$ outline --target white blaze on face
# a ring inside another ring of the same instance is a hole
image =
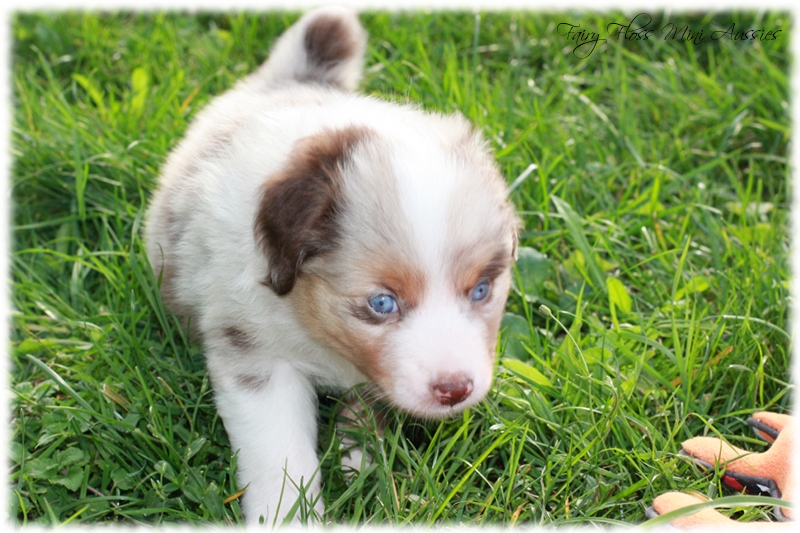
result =
[[[492,378],[496,331],[489,332],[491,320],[478,308],[484,303],[471,301],[469,291],[459,287],[456,278],[459,265],[453,265],[453,258],[461,248],[502,247],[502,242],[484,242],[487,234],[482,233],[481,223],[468,219],[486,214],[486,206],[463,204],[464,188],[472,185],[455,155],[424,136],[405,136],[402,144],[393,146],[392,162],[397,178],[400,206],[413,234],[415,268],[419,268],[425,280],[425,290],[421,302],[405,316],[391,337],[389,351],[393,378],[386,391],[398,407],[423,417],[435,417],[452,413],[475,404],[488,392]],[[496,218],[504,214],[490,209],[488,215]],[[481,203],[491,205],[493,198],[485,198]]]
[[[404,135],[401,142],[392,145],[391,159],[397,180],[400,205],[412,231],[418,259],[423,262],[420,266],[432,283],[439,283],[443,274],[444,262],[444,253],[448,240],[448,217],[449,205],[454,192],[458,186],[459,178],[454,160],[443,153],[442,147],[432,143],[428,136]]]

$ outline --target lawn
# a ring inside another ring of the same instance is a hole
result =
[[[789,312],[789,88],[791,17],[785,13],[654,14],[648,39],[609,37],[608,23],[628,24],[623,13],[451,12],[365,13],[360,17],[371,35],[363,91],[387,99],[416,102],[426,109],[463,113],[486,133],[524,225],[514,283],[501,333],[496,383],[486,401],[453,420],[425,424],[391,410],[384,440],[362,434],[376,461],[347,484],[340,466],[330,398],[320,404],[324,521],[333,524],[638,524],[655,496],[669,490],[692,490],[716,499],[728,494],[713,473],[704,473],[678,454],[683,439],[712,434],[754,451],[765,450],[744,422],[756,410],[787,412],[791,402]],[[140,239],[143,214],[162,163],[198,109],[266,58],[271,43],[298,13],[137,13],[53,12],[14,14],[12,21],[12,197],[10,337],[10,456],[8,510],[15,524],[221,524],[241,522],[234,456],[215,409],[200,347],[187,341],[162,303]],[[592,51],[565,35],[563,22],[606,36]],[[770,520],[770,508],[743,505],[722,511],[744,520]],[[780,32],[774,40],[732,40],[730,26]],[[702,42],[683,42],[660,31],[670,24],[704,32]]]

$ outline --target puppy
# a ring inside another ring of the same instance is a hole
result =
[[[242,501],[246,523],[279,523],[295,513],[299,495],[304,495],[322,513],[317,455],[316,389],[346,389],[366,382],[377,397],[410,414],[430,419],[448,416],[476,404],[486,395],[492,381],[497,334],[510,284],[510,267],[515,253],[517,220],[506,197],[506,186],[482,137],[461,116],[445,116],[352,93],[360,79],[367,37],[353,12],[330,6],[305,15],[278,40],[268,61],[228,92],[214,99],[194,120],[184,139],[168,157],[148,211],[146,229],[147,252],[166,303],[179,316],[187,317],[193,334],[203,342],[216,403],[234,450],[238,451],[238,485],[247,488]]]

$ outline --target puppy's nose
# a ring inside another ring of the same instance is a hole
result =
[[[462,402],[469,396],[473,389],[473,381],[465,376],[461,375],[455,375],[442,378],[432,384],[431,389],[434,396],[441,405],[453,406]]]

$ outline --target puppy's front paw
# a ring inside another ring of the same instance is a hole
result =
[[[360,473],[372,463],[372,455],[359,445],[352,437],[344,436],[341,444],[339,448],[342,453],[342,470],[345,480],[350,482],[356,474]]]
[[[371,453],[364,446],[374,440],[369,436],[376,436],[380,440],[382,436],[383,421],[381,416],[376,413],[356,394],[351,393],[345,396],[338,412],[339,418],[337,422],[338,431],[341,438],[340,447],[342,468],[346,481],[350,482],[356,474],[360,473],[373,463],[373,457]],[[368,430],[367,434],[358,430]]]

